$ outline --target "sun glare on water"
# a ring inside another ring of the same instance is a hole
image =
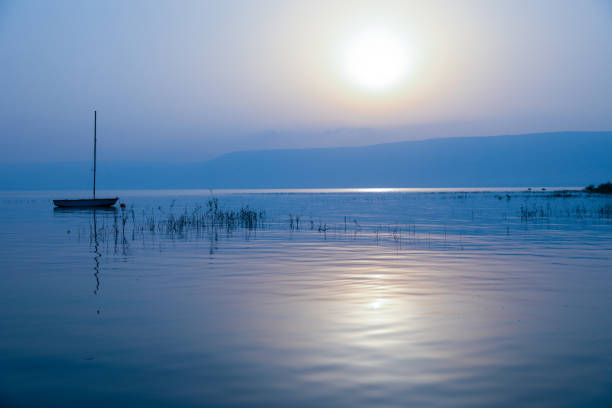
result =
[[[409,68],[409,60],[406,48],[397,35],[389,31],[379,29],[365,31],[353,38],[347,46],[344,62],[346,78],[356,85],[367,90],[376,91],[386,90],[402,81],[408,73]]]

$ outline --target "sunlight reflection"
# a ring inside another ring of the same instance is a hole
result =
[[[375,299],[374,301],[369,304],[369,308],[372,309],[380,309],[387,301],[384,299]]]

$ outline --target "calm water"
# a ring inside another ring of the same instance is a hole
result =
[[[119,192],[126,211],[53,211],[51,200],[69,193],[0,193],[0,406],[235,406],[612,406],[612,198],[518,189],[510,192],[377,190],[230,192],[189,191]],[[167,220],[206,218],[211,194],[217,197],[220,211],[245,207],[266,213],[254,228],[208,223],[180,225]]]

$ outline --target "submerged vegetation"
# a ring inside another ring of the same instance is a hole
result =
[[[181,234],[187,231],[201,231],[211,229],[219,229],[232,230],[238,228],[243,228],[251,230],[263,227],[265,216],[265,211],[258,211],[251,209],[248,205],[235,210],[222,208],[217,198],[211,198],[204,207],[198,204],[192,211],[185,208],[184,212],[177,214],[171,212],[167,213],[159,206],[157,215],[153,210],[149,216],[143,211],[141,224],[137,223],[133,207],[126,211],[122,210],[121,215],[122,223],[125,227],[126,218],[132,218],[133,226],[136,231],[147,229],[151,232],[157,232],[169,234]]]
[[[221,207],[217,198],[209,199],[205,206],[199,205],[192,209],[185,208],[183,212],[176,214],[172,211],[174,207],[174,201],[167,212],[160,206],[147,213],[144,209],[139,217],[132,205],[129,209],[122,205],[120,211],[112,211],[112,225],[107,225],[108,219],[105,215],[109,212],[97,210],[101,217],[96,217],[96,210],[93,210],[93,216],[89,226],[90,243],[111,242],[114,237],[115,250],[121,245],[124,255],[129,247],[129,241],[140,239],[144,241],[146,236],[152,237],[158,234],[171,238],[203,237],[207,236],[216,241],[221,231],[229,235],[235,230],[240,229],[247,231],[253,231],[264,227],[265,211],[256,211],[247,205],[237,209],[228,209]]]
[[[554,211],[550,204],[546,205],[547,206],[534,204],[530,206],[524,205],[520,207],[520,216],[522,221],[526,221],[542,219],[547,219],[555,217],[562,219],[584,219],[588,218],[593,219],[612,219],[612,204],[610,203],[601,205],[588,207],[584,204],[580,204],[570,207],[561,208]]]
[[[131,206],[101,213],[96,223],[95,211],[89,230],[91,241],[114,242],[116,250],[122,246],[124,254],[129,248],[131,242],[140,241],[144,247],[154,243],[161,248],[165,240],[208,240],[211,244],[211,254],[216,248],[216,242],[222,237],[229,238],[241,230],[245,239],[256,238],[259,230],[276,239],[292,239],[293,233],[312,234],[326,240],[358,240],[379,244],[390,243],[402,248],[410,244],[423,245],[443,245],[447,248],[463,248],[466,243],[478,236],[488,239],[485,235],[507,235],[514,231],[534,225],[571,225],[576,222],[608,223],[612,218],[612,201],[606,196],[596,197],[581,191],[557,191],[559,192],[515,193],[490,195],[491,203],[487,204],[479,193],[472,195],[462,193],[431,197],[445,200],[454,199],[454,204],[449,203],[438,209],[454,214],[448,217],[443,213],[421,213],[422,207],[413,207],[410,214],[403,213],[399,219],[371,217],[368,212],[346,215],[320,213],[321,217],[293,212],[284,216],[276,210],[271,218],[264,210],[259,210],[246,205],[231,208],[222,204],[218,198],[211,198],[202,204],[189,205],[177,211],[175,199],[168,207],[159,206],[147,209],[138,210]],[[373,197],[374,206],[386,197]],[[491,212],[495,207],[502,212]],[[484,235],[480,231],[484,230],[489,231]],[[406,196],[409,201],[413,196]]]

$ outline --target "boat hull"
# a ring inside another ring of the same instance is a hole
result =
[[[57,200],[53,200],[54,205],[61,208],[86,208],[105,207],[109,207],[114,206],[118,199],[118,198],[111,198],[89,199],[73,199]]]

